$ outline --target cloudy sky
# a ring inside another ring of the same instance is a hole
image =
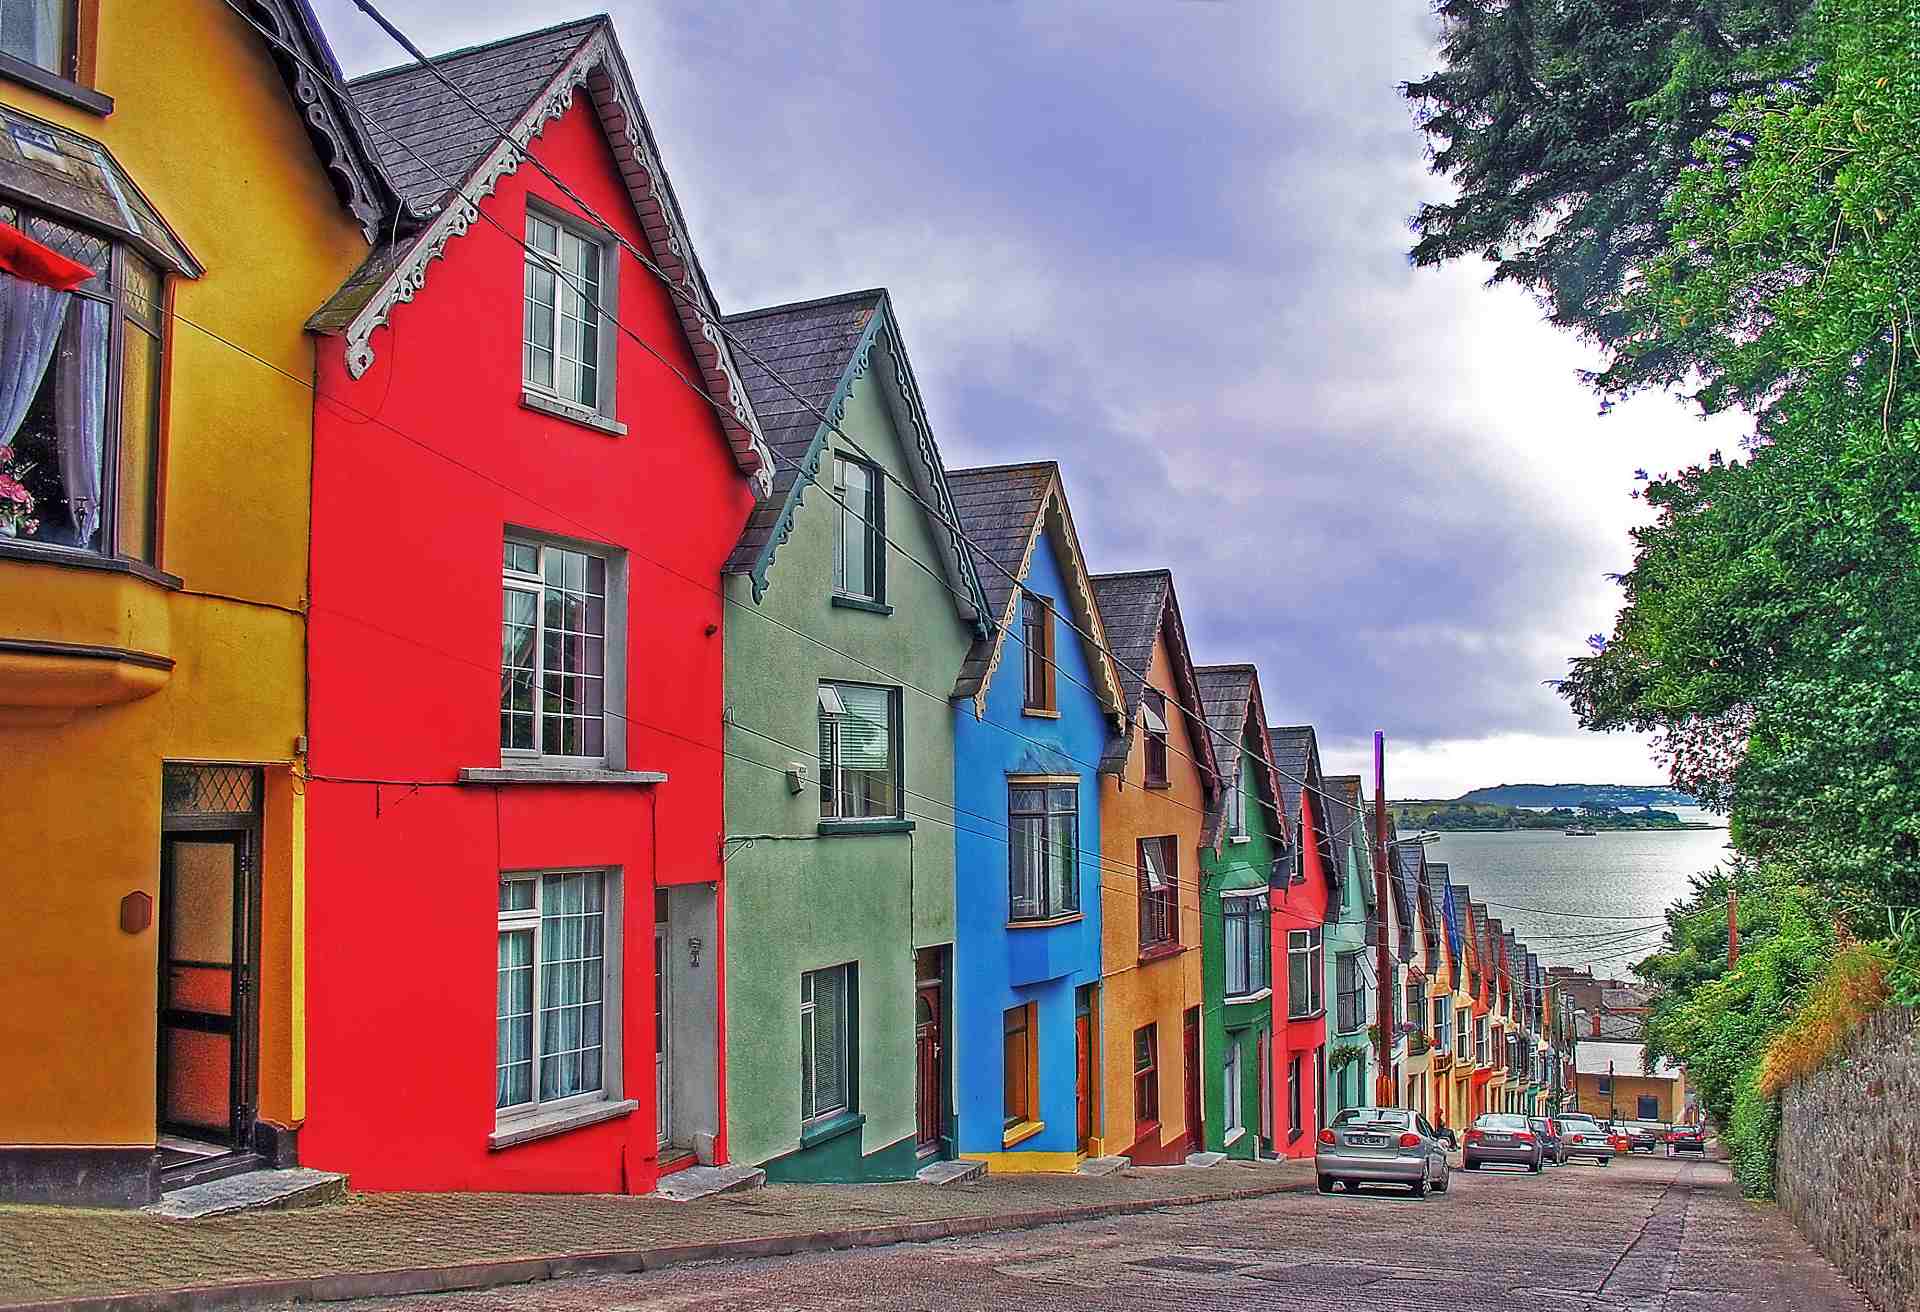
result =
[[[1619,593],[1602,576],[1627,565],[1635,467],[1669,468],[1738,442],[1736,427],[1702,422],[1668,397],[1643,397],[1603,418],[1574,375],[1591,353],[1547,326],[1526,294],[1484,288],[1484,265],[1418,272],[1407,265],[1408,215],[1440,190],[1397,84],[1434,66],[1433,32],[1424,0],[1285,0],[954,4],[609,1],[611,11],[715,291],[728,311],[882,284],[890,289],[949,465],[1058,459],[1085,545],[1096,571],[1171,566],[1200,659],[1256,662],[1275,722],[1316,724],[1330,772],[1367,772],[1370,731],[1387,731],[1392,794],[1447,797],[1480,784],[1529,781],[1659,782],[1640,739],[1582,734],[1544,682],[1611,621]],[[381,8],[430,54],[574,17],[548,0],[386,0]],[[404,57],[348,0],[315,3],[350,74],[387,66]]]

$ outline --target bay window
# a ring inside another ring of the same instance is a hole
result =
[[[1222,894],[1225,959],[1225,993],[1229,998],[1248,997],[1270,989],[1268,896],[1263,890],[1227,891]]]
[[[60,550],[152,563],[155,559],[160,400],[164,366],[164,277],[158,268],[128,245],[21,207],[0,203],[0,223],[92,274],[69,291],[0,271],[0,542],[31,543]]]
[[[1324,954],[1321,928],[1317,926],[1307,930],[1290,930],[1288,936],[1288,1014],[1290,1019],[1310,1017],[1323,1012]]]
[[[1080,913],[1078,867],[1078,790],[1076,782],[1011,783],[1009,790],[1010,921],[1047,919]]]
[[[608,638],[618,635],[621,609],[620,575],[613,558],[586,547],[511,534],[505,538],[503,552],[500,738],[503,759],[551,759],[571,765],[604,765],[617,758],[609,716],[618,721],[624,672]]]
[[[503,1119],[562,1103],[617,1097],[618,1061],[610,1049],[617,1044],[619,964],[617,878],[605,870],[502,874],[498,888],[496,1008],[496,1114]]]
[[[897,818],[904,816],[899,751],[900,692],[896,689],[847,683],[821,683],[818,690],[819,716],[820,817],[824,820],[855,820]]]

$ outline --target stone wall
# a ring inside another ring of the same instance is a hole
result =
[[[1779,1203],[1810,1241],[1883,1312],[1920,1308],[1920,1011],[1890,1006],[1870,1017],[1823,1068],[1791,1085],[1784,1093],[1775,1180]]]

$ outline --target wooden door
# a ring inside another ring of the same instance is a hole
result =
[[[916,992],[917,1133],[916,1148],[921,1155],[939,1152],[943,1135],[943,1106],[941,1070],[941,1042],[940,1019],[942,1008],[941,985],[922,985]]]
[[[1076,1143],[1079,1151],[1086,1152],[1093,1134],[1094,1076],[1093,1032],[1090,997],[1084,988],[1077,993],[1075,1024],[1076,1046],[1076,1104],[1077,1110]]]
[[[1184,1081],[1186,1132],[1190,1143],[1198,1150],[1205,1146],[1202,1130],[1199,1008],[1190,1008],[1183,1014],[1183,1033]]]
[[[254,911],[245,831],[211,830],[167,835],[163,841],[160,910],[160,990],[158,1018],[158,1122],[164,1130],[228,1146],[245,1146],[253,1115]]]

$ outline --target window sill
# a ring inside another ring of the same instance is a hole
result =
[[[908,819],[885,818],[872,820],[821,820],[817,826],[817,833],[822,836],[850,836],[912,833],[915,828],[915,822]]]
[[[1146,946],[1139,953],[1138,958],[1139,964],[1146,964],[1179,956],[1187,950],[1187,946],[1175,941]]]
[[[624,424],[583,408],[537,392],[523,389],[520,401],[522,407],[612,436],[625,436],[628,431]]]
[[[835,593],[830,598],[831,606],[889,616],[894,613],[894,609],[890,604],[866,598]]]
[[[1006,925],[1007,930],[1043,929],[1084,921],[1084,914],[1079,912],[1069,914],[1039,919],[1009,920]]]
[[[838,1138],[862,1128],[867,1120],[863,1113],[847,1112],[817,1123],[811,1128],[803,1127],[800,1139],[801,1149],[808,1149]]]
[[[1230,1147],[1244,1137],[1246,1132],[1244,1127],[1239,1127],[1227,1134],[1223,1140],[1223,1147]]]
[[[1003,1134],[1003,1148],[1009,1149],[1038,1135],[1044,1131],[1046,1123],[1037,1121],[1023,1121],[1005,1130]]]
[[[1147,779],[1142,783],[1145,789],[1157,791],[1163,791],[1171,788],[1171,783],[1169,779]]]
[[[459,782],[463,784],[490,785],[507,784],[626,785],[655,785],[667,782],[668,776],[662,772],[648,771],[614,770],[599,768],[525,765],[497,767],[464,767],[459,772]]]
[[[111,97],[11,55],[0,52],[0,76],[64,103],[102,117],[110,115],[114,107]]]
[[[602,1122],[624,1117],[637,1110],[638,1101],[626,1099],[575,1105],[547,1112],[536,1112],[500,1123],[489,1137],[489,1150],[496,1151]]]
[[[182,587],[182,579],[143,562],[117,557],[107,557],[10,539],[0,540],[0,558],[63,567],[127,574],[166,589],[177,590]]]
[[[1022,713],[1025,717],[1057,720],[1061,718],[1061,712],[1056,709],[1033,707],[1023,707]]]
[[[1241,845],[1251,842],[1251,836],[1243,834],[1241,835],[1230,835],[1228,842],[1234,845]]]
[[[1272,991],[1270,986],[1252,993],[1241,995],[1227,995],[1225,1001],[1229,1004],[1237,1004],[1256,1003],[1270,999]]]
[[[1290,1023],[1308,1023],[1325,1018],[1324,1006],[1322,1008],[1302,1013],[1289,1012],[1287,1018]]]
[[[1157,1139],[1161,1126],[1157,1119],[1143,1121],[1136,1121],[1135,1134],[1135,1143],[1152,1135]]]

